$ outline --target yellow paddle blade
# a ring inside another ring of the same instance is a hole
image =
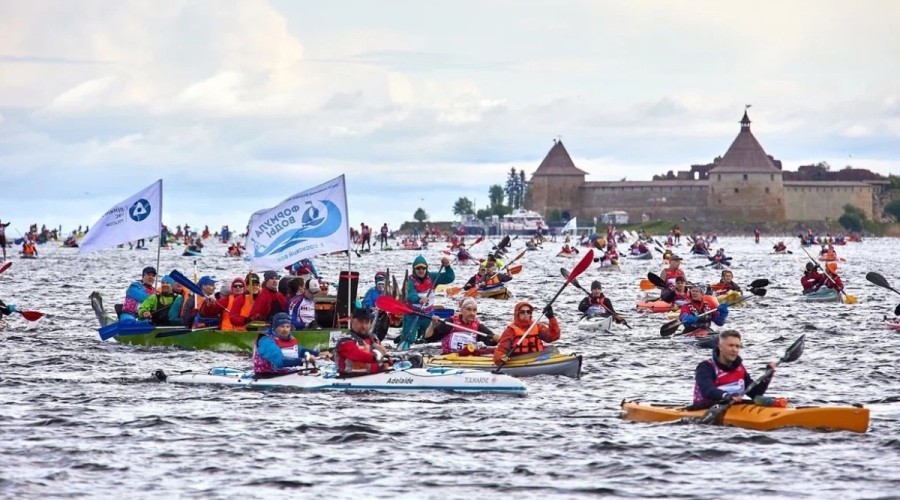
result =
[[[845,298],[845,302],[848,304],[857,304],[858,302],[857,298],[853,295],[847,294]]]

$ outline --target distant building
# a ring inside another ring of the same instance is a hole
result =
[[[586,172],[577,168],[560,140],[555,140],[553,146],[531,177],[530,184],[532,194],[529,208],[547,217],[551,211],[558,210],[564,220],[573,217],[592,219],[608,212],[625,211],[632,220],[642,220],[642,214],[648,214],[652,219],[715,218],[753,222],[776,221],[808,221],[836,219],[842,215],[845,203],[862,209],[870,219],[880,220],[884,199],[884,192],[890,181],[865,169],[847,169],[833,173],[820,166],[802,166],[795,172],[782,171],[781,162],[768,155],[752,133],[750,127],[751,122],[746,112],[740,122],[740,131],[724,155],[707,165],[692,165],[691,170],[654,177],[653,181],[586,182]]]

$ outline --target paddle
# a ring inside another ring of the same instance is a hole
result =
[[[598,304],[616,319],[620,320],[628,329],[632,329],[625,319],[620,316],[614,312],[610,310],[602,303]],[[572,284],[581,290],[589,296],[592,294],[580,284],[577,279],[573,279]],[[568,278],[570,274],[568,270],[563,267],[560,270],[563,277]]]
[[[647,278],[655,287],[660,288],[668,288],[668,283],[660,277],[652,272],[648,272]]]
[[[680,319],[677,318],[662,325],[660,329],[660,335],[663,337],[668,337],[674,334],[682,324]],[[763,288],[751,288],[750,291],[752,295],[743,297],[728,307],[730,307],[743,302],[755,296],[766,296],[767,290]],[[716,308],[698,315],[698,317],[703,317],[717,311]]]
[[[640,282],[639,286],[641,290],[646,291],[652,290],[654,289],[658,287],[649,280],[647,279],[642,279]]]
[[[846,303],[851,304],[856,304],[858,301],[856,297],[852,295],[847,294],[842,288],[838,291],[845,297]],[[816,261],[809,253],[804,247],[801,247],[802,250],[813,263],[813,264],[818,265]],[[829,281],[836,286],[835,281],[829,276],[827,270],[824,274]]]
[[[1,274],[11,267],[12,263],[13,262],[9,261],[0,266],[0,274]]]
[[[895,293],[900,294],[900,292],[892,287],[890,285],[884,277],[878,273],[874,272],[868,272],[865,277],[868,281],[878,286],[892,291]]]
[[[550,300],[538,316],[526,330],[516,343],[506,352],[507,358],[517,346],[521,344],[531,331],[544,316],[544,310],[548,306],[552,305],[561,294],[565,287],[575,279],[591,265],[594,253],[591,248],[573,269],[570,274],[557,292]],[[499,373],[507,361],[502,361],[492,373]]]
[[[502,273],[504,269],[511,275],[518,274],[522,269],[521,265],[517,266],[513,266],[518,268],[514,272],[512,267],[510,267],[513,263],[520,259],[528,252],[524,250],[510,261],[501,269],[482,281],[487,281]],[[476,295],[479,289],[477,285],[466,291],[466,296],[472,297]]]
[[[16,310],[28,321],[36,321],[45,315],[41,312],[29,310]]]
[[[413,309],[401,301],[392,297],[385,295],[381,295],[376,301],[376,307],[380,310],[392,314],[398,315],[411,314],[426,318],[433,319],[433,316]],[[450,323],[442,318],[439,322],[448,326],[470,332],[483,337],[491,338],[491,335],[472,329],[462,326]]]
[[[721,422],[721,417],[734,402],[733,398],[726,401],[718,403],[709,408],[705,414],[699,419],[698,423],[707,425]],[[782,363],[795,361],[803,354],[805,335],[801,335],[795,342],[788,347],[784,354],[775,364],[777,366]],[[773,375],[774,371],[773,367],[767,367],[765,373],[746,388],[744,394],[748,393],[753,389],[764,382]]]

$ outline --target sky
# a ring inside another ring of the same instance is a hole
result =
[[[488,186],[504,183],[511,167],[530,175],[559,137],[579,167],[589,173],[588,180],[649,180],[653,175],[708,162],[725,152],[736,135],[747,103],[756,138],[786,169],[826,160],[835,169],[851,166],[900,175],[900,4],[893,1],[575,1],[354,1],[320,2],[283,0],[135,1],[86,0],[77,2],[0,0],[0,220],[13,222],[9,234],[36,223],[65,229],[94,224],[107,209],[162,177],[165,224],[244,228],[251,213],[345,173],[351,224],[399,226],[421,206],[433,220],[453,220],[452,203],[465,195],[481,209],[488,204]]]

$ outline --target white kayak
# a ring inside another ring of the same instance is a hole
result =
[[[467,369],[437,367],[423,368],[410,368],[348,378],[338,377],[331,366],[327,369],[305,371],[270,377],[256,377],[253,372],[229,368],[214,368],[205,373],[191,372],[167,375],[160,369],[154,374],[158,380],[176,384],[217,385],[267,389],[290,389],[308,391],[372,391],[395,392],[430,391],[486,392],[526,394],[526,386],[519,380],[508,375]]]
[[[597,315],[582,318],[578,323],[579,330],[606,332],[609,332],[613,321],[613,316],[607,316]]]

